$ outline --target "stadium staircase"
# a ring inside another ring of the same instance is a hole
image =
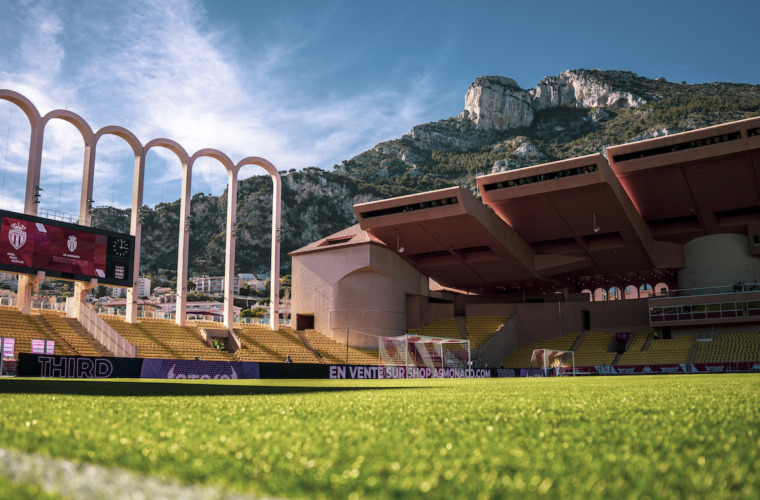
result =
[[[578,334],[578,337],[573,345],[570,350],[575,351],[577,351],[583,343],[584,342],[586,337],[589,332],[588,330],[584,330]]]
[[[236,357],[242,361],[271,362],[284,362],[288,354],[293,363],[320,363],[320,359],[310,350],[293,330],[289,328],[281,328],[275,332],[266,325],[249,325],[245,324],[233,329],[242,342],[242,348],[236,352]]]
[[[108,349],[92,337],[76,319],[66,317],[63,313],[48,311],[40,311],[37,317],[42,324],[54,332],[70,347],[79,355],[85,356],[102,357],[109,357],[114,355]]]
[[[76,353],[67,343],[51,329],[45,328],[42,323],[38,320],[38,316],[24,315],[14,308],[0,306],[0,336],[5,337],[14,338],[16,343],[15,348],[16,353],[31,353],[31,342],[33,339],[48,340],[52,340],[56,342],[56,354],[75,355]]]
[[[654,339],[652,334],[648,333],[633,334],[639,338],[634,338],[628,351],[621,355],[617,363],[619,366],[632,365],[657,364],[679,364],[688,363],[695,340],[695,335],[683,335],[675,337],[671,339]],[[646,340],[642,343],[640,338],[646,334]],[[641,350],[635,349],[641,344]]]
[[[309,342],[319,353],[322,359],[325,364],[348,364],[373,365],[379,365],[379,360],[378,355],[376,350],[365,349],[353,347],[346,348],[346,345],[338,342],[328,337],[313,329],[308,329],[304,332]]]
[[[466,322],[467,339],[469,339],[471,344],[471,352],[476,352],[497,332],[511,319],[507,316],[499,316],[497,317],[467,317]]]
[[[105,321],[129,342],[138,347],[139,356],[143,358],[174,359],[193,359],[231,361],[235,360],[229,352],[210,347],[204,343],[198,330],[194,327],[188,326],[180,327],[173,322],[165,320],[143,319],[139,323],[132,324],[125,322],[121,317],[111,316],[102,316]]]
[[[462,338],[460,335],[460,331],[456,321],[454,318],[440,318],[429,323],[421,328],[412,328],[408,329],[408,334],[422,336],[443,338],[458,339]]]
[[[467,319],[463,316],[455,316],[454,319],[456,323],[460,339],[468,339]],[[475,350],[471,348],[471,352]]]
[[[322,356],[316,348],[312,346],[304,330],[295,330],[295,332],[301,340],[306,348],[310,350],[315,356],[321,360]]]
[[[502,367],[518,369],[523,368],[531,368],[531,357],[533,350],[538,349],[570,350],[577,341],[579,334],[575,333],[537,342],[527,345],[519,347],[512,352],[502,364]]]
[[[614,334],[602,332],[585,332],[584,338],[581,344],[575,351],[575,365],[580,367],[585,366],[609,366],[613,364],[618,353],[610,351],[614,338]]]

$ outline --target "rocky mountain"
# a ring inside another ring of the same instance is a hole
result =
[[[601,151],[604,145],[631,142],[760,115],[760,85],[724,83],[687,84],[641,77],[631,72],[580,69],[545,78],[532,89],[522,89],[514,80],[501,76],[486,76],[476,79],[465,95],[464,109],[458,116],[413,127],[409,133],[400,138],[385,142],[338,165],[331,172],[311,167],[283,172],[282,271],[288,274],[291,262],[284,254],[355,223],[352,206],[357,203],[457,185],[475,187],[475,175],[513,169]],[[269,264],[271,197],[271,182],[268,176],[245,179],[239,185],[238,215],[237,272],[267,273]],[[191,208],[193,219],[190,248],[191,273],[221,275],[223,270],[226,194],[217,197],[198,194],[193,198]],[[151,272],[176,266],[179,201],[144,209],[142,268]],[[93,221],[96,226],[128,230],[129,210],[97,209]]]
[[[474,187],[475,174],[496,172],[601,151],[604,145],[625,143],[679,132],[744,118],[760,114],[760,86],[728,83],[688,84],[648,79],[626,71],[574,70],[542,79],[534,89],[522,90],[514,80],[499,76],[479,77],[466,93],[464,109],[457,117],[417,126],[402,138],[388,141],[337,166],[335,172],[375,183],[394,184],[400,195],[409,186],[413,192],[457,184]]]

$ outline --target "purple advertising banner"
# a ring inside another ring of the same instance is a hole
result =
[[[440,368],[434,369],[423,367],[411,367],[407,370],[404,366],[358,366],[331,365],[329,368],[329,379],[393,379],[416,378],[491,378],[491,369],[470,369]]]
[[[691,363],[664,365],[657,365],[653,364],[647,365],[617,366],[602,366],[576,367],[576,373],[586,375],[635,375],[660,374],[716,373],[741,372],[760,372],[760,361],[756,362],[716,363]]]
[[[239,362],[162,359],[144,359],[141,371],[141,378],[182,379],[260,379],[258,362]]]

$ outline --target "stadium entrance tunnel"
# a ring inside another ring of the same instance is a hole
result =
[[[297,330],[302,331],[302,330],[313,329],[315,328],[315,320],[313,314],[297,314],[296,317]]]

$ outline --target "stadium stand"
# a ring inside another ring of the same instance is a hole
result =
[[[24,315],[14,308],[4,307],[0,307],[0,336],[5,337],[14,338],[16,343],[15,349],[17,353],[23,352],[27,353],[31,353],[31,343],[32,339],[52,340],[56,342],[55,349],[56,354],[71,355],[76,355],[75,350],[70,346],[58,335],[51,329],[45,329],[35,316],[28,315]]]
[[[197,357],[202,360],[213,360],[230,361],[235,360],[230,353],[219,349],[214,349],[203,342],[197,329],[187,326],[181,327],[170,321],[145,319],[135,324],[126,323],[121,317],[103,315],[103,319],[129,342],[138,347],[138,356],[143,358],[178,359],[193,359]]]
[[[646,350],[646,343],[641,351],[632,351],[630,347],[626,352],[621,355],[616,364],[619,366],[651,364],[679,364],[688,362],[695,339],[695,335],[684,335],[669,339],[656,339],[649,342],[649,348]]]
[[[601,332],[588,332],[579,348],[575,352],[575,366],[611,366],[617,356],[617,352],[608,352],[613,339],[613,334]]]
[[[633,334],[626,350],[626,352],[640,352],[644,347],[648,339],[651,334],[650,332],[638,332]]]
[[[579,334],[575,333],[541,341],[519,347],[512,352],[502,364],[503,368],[531,368],[531,355],[534,349],[545,349],[570,350],[578,338]]]
[[[690,361],[693,363],[714,363],[737,362],[747,362],[760,361],[760,332],[742,332],[738,333],[717,333],[712,341],[697,341]]]
[[[82,326],[76,319],[65,317],[64,313],[51,311],[40,311],[38,320],[51,329],[72,348],[79,355],[86,356],[105,357],[114,355],[108,349],[97,341]]]
[[[350,347],[346,350],[346,345],[329,338],[317,331],[312,329],[305,330],[308,341],[320,354],[324,363],[329,364],[343,364],[347,362],[349,364],[372,365],[379,365],[379,360],[377,351]]]
[[[245,324],[233,329],[241,340],[243,347],[234,354],[238,359],[244,361],[271,362],[284,362],[288,354],[294,363],[321,363],[320,359],[307,347],[294,331],[288,328],[282,328],[277,331],[273,331],[266,325],[251,325]]]
[[[413,335],[458,339],[461,338],[458,327],[454,318],[440,318],[429,323],[421,328],[412,328],[408,329],[408,334]]]
[[[503,326],[509,319],[509,317],[466,317],[466,326],[468,338],[471,342],[471,352],[475,352]]]

